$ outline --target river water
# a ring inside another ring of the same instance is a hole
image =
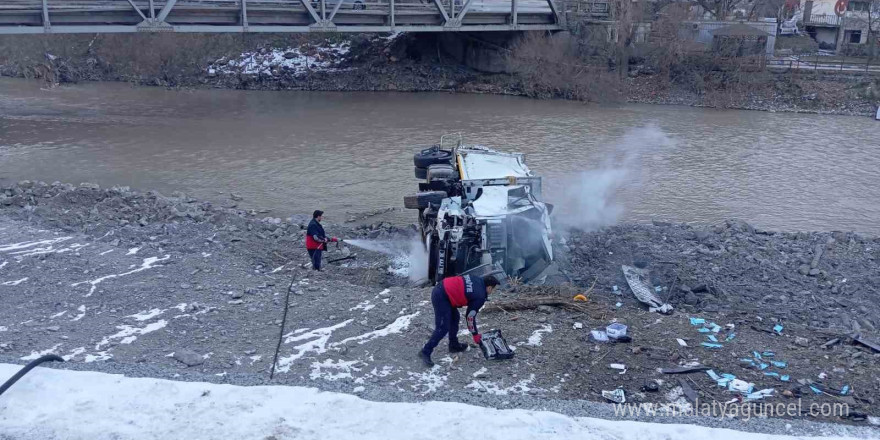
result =
[[[0,78],[0,184],[24,179],[131,186],[135,189],[180,190],[200,198],[229,204],[229,192],[245,197],[238,207],[272,209],[275,216],[325,209],[329,221],[344,221],[349,214],[402,206],[402,197],[416,189],[411,156],[415,148],[436,142],[441,134],[461,131],[466,141],[525,153],[531,169],[547,178],[545,196],[555,202],[565,222],[590,224],[657,219],[692,222],[712,222],[737,217],[764,228],[780,230],[852,230],[880,235],[880,124],[871,118],[703,109],[674,106],[630,105],[609,106],[497,96],[409,93],[266,92],[223,90],[174,91],[112,83],[87,83],[46,89],[38,82]],[[413,213],[402,209],[392,214],[395,221],[413,221]]]

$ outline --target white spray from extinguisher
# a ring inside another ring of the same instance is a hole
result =
[[[370,251],[381,253],[393,257],[389,271],[399,276],[406,277],[413,281],[419,281],[427,278],[428,274],[428,255],[421,241],[417,237],[406,242],[383,240],[348,239],[344,241],[350,245]]]

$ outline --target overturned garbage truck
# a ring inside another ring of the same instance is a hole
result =
[[[470,273],[478,275],[496,274],[526,282],[539,282],[545,279],[553,263],[550,217],[552,206],[542,202],[542,177],[534,176],[526,165],[523,154],[499,152],[479,145],[462,145],[460,135],[449,149],[444,146],[445,135],[438,144],[414,154],[415,177],[422,180],[417,194],[405,197],[404,204],[407,209],[418,209],[421,235],[428,254],[428,273],[430,281],[435,284],[445,277]]]

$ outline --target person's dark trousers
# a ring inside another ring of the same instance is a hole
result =
[[[315,250],[308,250],[308,252],[315,270],[321,270],[322,260],[322,256],[323,250],[319,249]]]
[[[459,345],[457,337],[460,320],[460,315],[457,308],[452,307],[448,297],[445,292],[441,283],[433,289],[431,298],[435,316],[435,329],[431,337],[423,348],[423,353],[430,355],[443,338],[448,335],[451,347]]]

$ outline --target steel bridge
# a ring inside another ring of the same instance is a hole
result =
[[[145,32],[198,32],[202,33],[235,32],[474,32],[499,31],[560,30],[562,17],[553,0],[0,0],[0,34],[124,33]]]

